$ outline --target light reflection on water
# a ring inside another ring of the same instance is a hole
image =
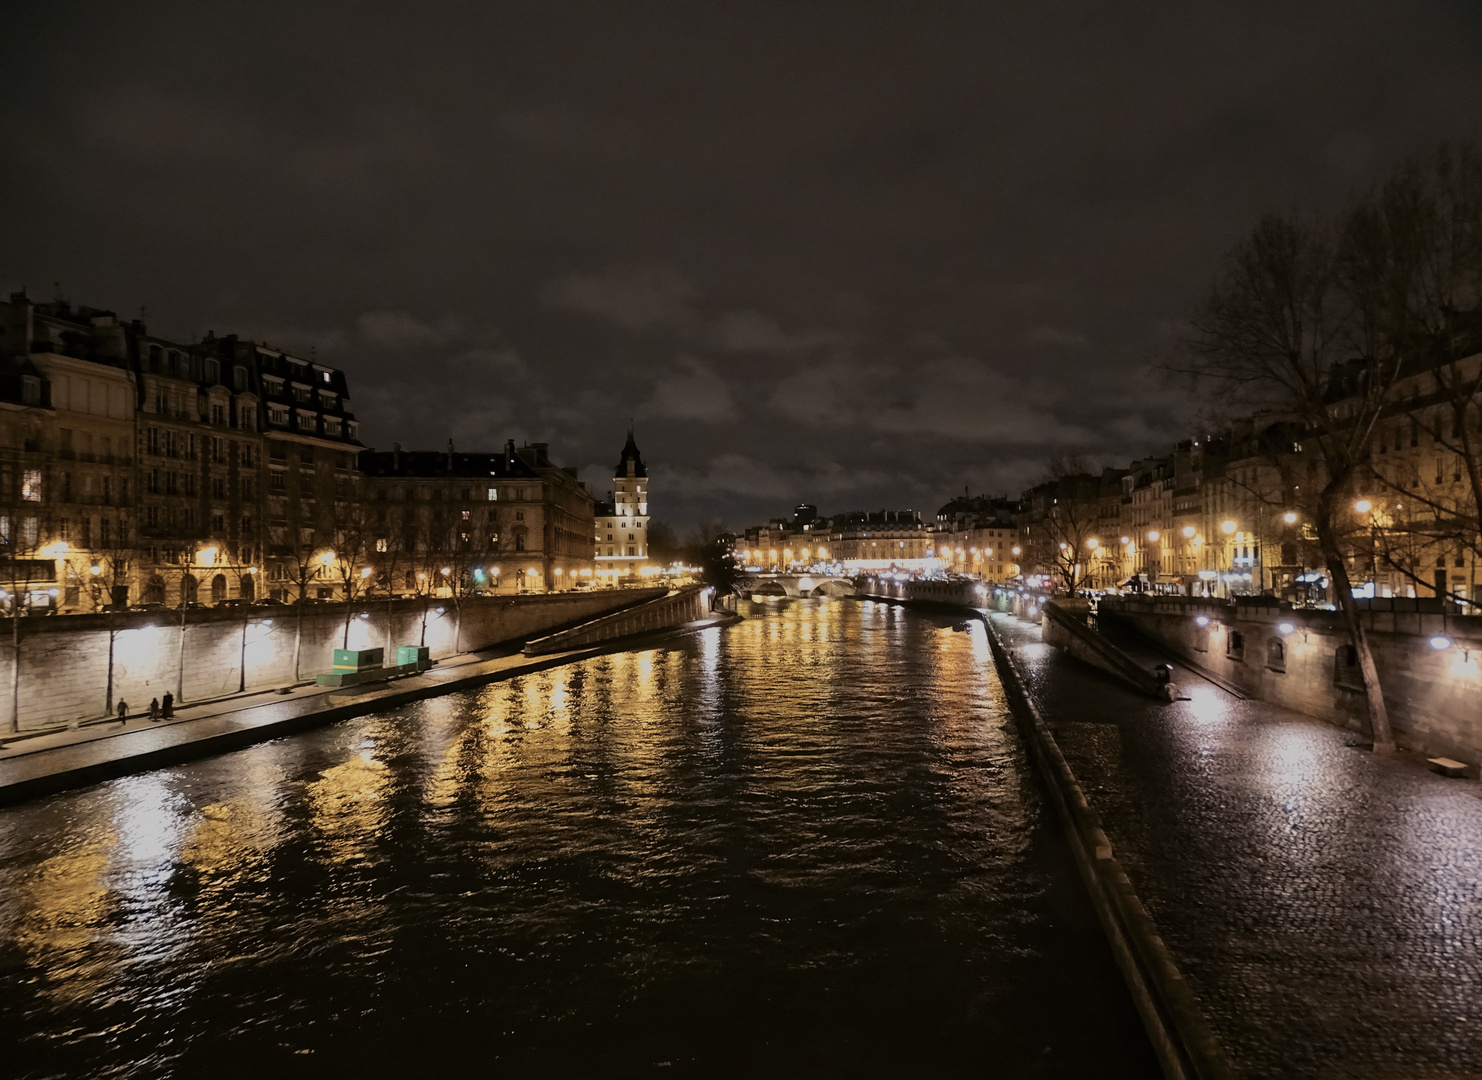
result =
[[[994,677],[983,631],[873,603],[797,601],[743,606],[749,621],[644,652],[612,654],[204,761],[45,800],[0,813],[0,1008],[6,1031],[26,1033],[14,1059],[22,1075],[329,1073],[485,1069],[616,1074],[666,1067],[699,1074],[887,1072],[996,1067],[1005,1075],[1146,1075],[1153,1067],[1119,983],[1043,813]]]

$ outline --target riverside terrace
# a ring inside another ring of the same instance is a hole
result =
[[[1104,626],[1118,625],[1141,634],[1246,695],[1361,732],[1367,732],[1367,710],[1363,683],[1347,632],[1337,612],[1294,608],[1271,598],[1249,598],[1227,603],[1187,597],[1104,597],[1099,606],[1099,619]],[[1431,756],[1440,755],[1482,766],[1482,616],[1460,616],[1436,600],[1378,599],[1359,602],[1399,745]]]

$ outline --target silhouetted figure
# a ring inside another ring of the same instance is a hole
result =
[[[120,723],[125,723],[127,718],[127,711],[128,707],[126,701],[120,697],[117,706],[117,718]]]
[[[149,719],[153,722],[160,720],[160,704],[158,698],[152,698],[148,710]]]
[[[162,707],[164,719],[169,719],[173,717],[174,698],[172,693],[168,691],[163,695]]]

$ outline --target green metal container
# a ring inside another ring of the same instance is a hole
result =
[[[333,650],[333,671],[337,673],[358,672],[383,666],[384,652],[382,648],[358,650],[338,649]]]
[[[425,646],[415,646],[403,645],[397,647],[396,662],[398,666],[405,666],[429,661],[429,648]]]

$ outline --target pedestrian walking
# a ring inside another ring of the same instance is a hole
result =
[[[148,710],[149,719],[153,722],[160,720],[160,704],[158,698],[152,698]]]
[[[127,718],[127,711],[128,707],[126,701],[120,697],[117,706],[117,718],[119,723],[125,723]]]
[[[164,719],[169,719],[173,717],[173,712],[174,698],[172,693],[168,691],[163,696],[162,708]]]

